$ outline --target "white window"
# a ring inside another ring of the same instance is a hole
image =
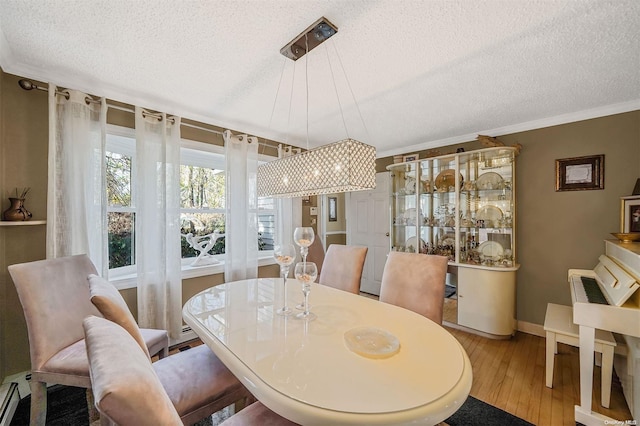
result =
[[[135,273],[135,217],[136,211],[134,203],[135,197],[135,138],[133,129],[110,126],[106,138],[106,178],[109,273],[110,277],[115,277]]]
[[[183,236],[181,240],[183,264],[189,264],[200,253],[187,242],[185,235],[190,234],[196,238],[205,236],[214,233],[225,234],[225,160],[223,148],[208,144],[183,140],[180,152],[181,163],[180,170],[180,208],[181,232]],[[221,236],[207,253],[222,261],[225,249],[225,238]]]
[[[119,279],[134,277],[136,272],[135,233],[135,218],[136,214],[135,197],[135,129],[109,125],[107,130],[106,145],[107,204],[109,269],[109,278]],[[215,231],[225,233],[225,165],[224,148],[214,145],[182,139],[180,154],[180,206],[181,234],[186,235],[190,233],[196,237],[210,234]],[[277,211],[275,199],[270,198],[258,198],[258,247],[262,252],[259,256],[263,261],[271,260],[274,240]],[[183,270],[188,269],[187,277],[216,273],[222,271],[209,268],[188,268],[199,253],[182,236],[181,247]],[[224,235],[213,246],[208,253],[221,262],[224,262],[225,240]]]

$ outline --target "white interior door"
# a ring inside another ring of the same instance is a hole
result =
[[[389,171],[376,174],[376,189],[369,191],[359,191],[348,194],[347,211],[347,245],[359,245],[369,247],[363,271],[360,290],[367,293],[379,295],[382,275],[389,249]]]

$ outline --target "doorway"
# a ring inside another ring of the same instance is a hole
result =
[[[382,275],[387,256],[390,250],[389,233],[390,222],[389,215],[389,172],[376,173],[376,186],[375,190],[351,192],[347,196],[347,221],[346,225],[347,233],[347,244],[365,246],[369,248],[363,270],[360,290],[365,293],[379,295]]]

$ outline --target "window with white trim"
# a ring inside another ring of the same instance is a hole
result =
[[[190,261],[200,253],[188,243],[186,235],[191,234],[191,238],[198,239],[214,233],[225,234],[225,160],[223,148],[203,143],[183,140],[180,152],[180,202],[181,250],[183,263],[189,263],[184,260]],[[208,252],[216,258],[222,259],[225,252],[225,239],[222,235],[214,244]]]
[[[180,151],[180,203],[181,249],[183,266],[190,265],[199,252],[189,245],[184,236],[190,233],[197,238],[216,232],[225,234],[225,164],[224,148],[215,145],[182,139]],[[107,130],[106,145],[106,163],[109,277],[114,278],[135,274],[135,180],[135,129],[109,125]],[[274,198],[260,197],[258,201],[258,249],[263,252],[259,257],[271,258],[276,230],[277,204]],[[223,235],[216,242],[208,253],[218,260],[224,261],[225,239]]]
[[[106,175],[108,246],[109,268],[110,277],[128,274],[135,272],[135,217],[136,211],[134,203],[135,197],[135,137],[132,129],[110,126],[106,138]]]

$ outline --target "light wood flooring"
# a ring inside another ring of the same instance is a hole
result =
[[[545,338],[519,332],[509,340],[494,340],[456,329],[445,327],[462,344],[470,359],[473,371],[473,384],[470,394],[478,399],[504,410],[536,425],[545,426],[568,425],[575,426],[574,413],[574,406],[579,403],[579,354],[577,348],[558,343],[558,353],[555,360],[554,381],[554,388],[550,389],[545,386]],[[623,421],[632,419],[631,415],[623,395],[620,383],[614,372],[612,387],[610,408],[606,409],[600,406],[600,367],[594,367],[593,410],[617,420]]]
[[[545,338],[519,332],[509,340],[494,340],[449,327],[446,327],[462,344],[471,360],[474,376],[471,395],[537,425],[575,425],[574,414],[574,406],[579,403],[579,352],[578,348],[562,344],[558,345],[558,353],[555,358],[553,389],[547,388],[545,384]],[[631,420],[631,415],[619,381],[614,372],[610,406],[607,410],[600,405],[600,367],[594,367],[593,410],[620,421]],[[452,324],[457,324],[457,301],[455,297],[444,301],[443,320]]]
[[[536,425],[575,425],[574,414],[574,406],[579,403],[579,354],[577,348],[558,343],[558,353],[555,360],[554,379],[554,388],[550,389],[545,386],[545,338],[519,332],[509,340],[494,340],[451,328],[447,328],[460,342],[469,356],[473,371],[473,384],[470,394],[478,399],[502,409]],[[600,406],[600,367],[594,367],[593,410],[617,420],[632,420],[631,415],[623,395],[620,383],[615,374],[613,379],[610,408],[606,409]]]

